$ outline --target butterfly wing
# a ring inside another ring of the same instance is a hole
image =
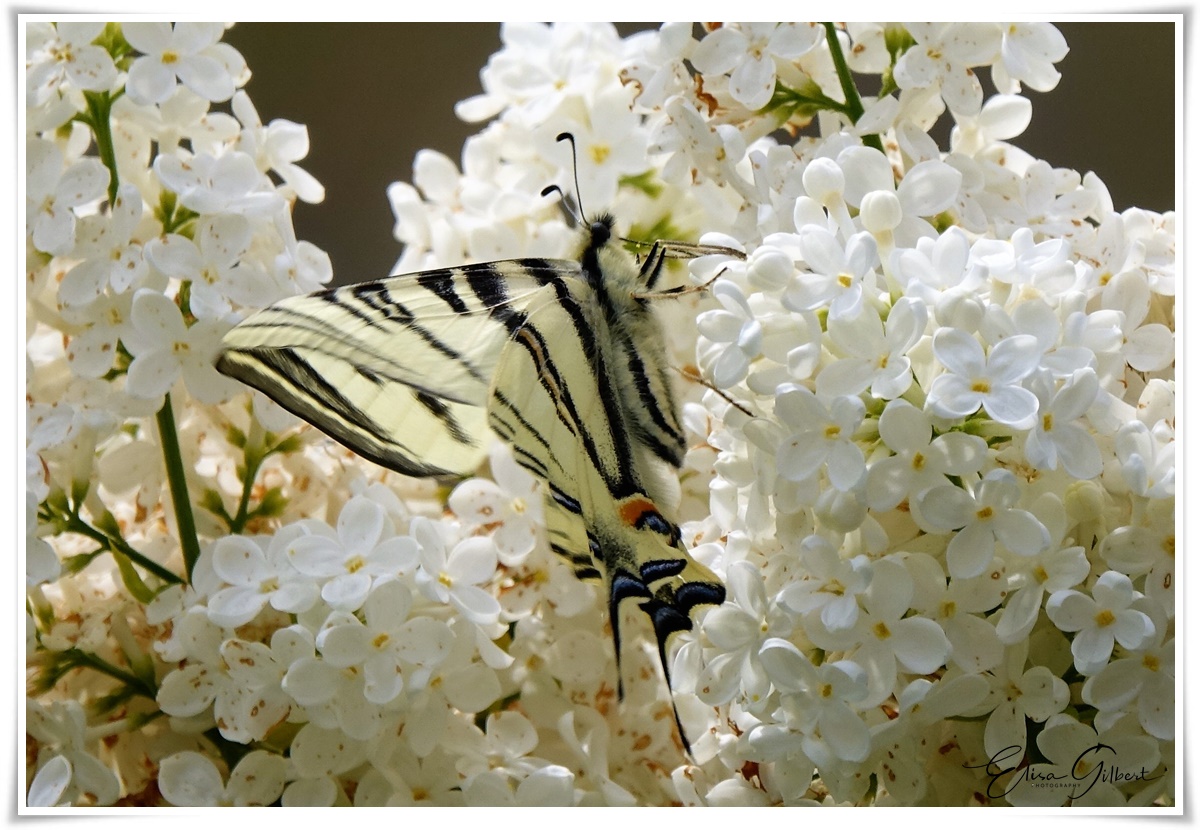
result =
[[[547,524],[552,548],[571,563],[580,578],[603,580],[618,663],[618,687],[623,689],[620,673],[620,608],[624,600],[637,597],[652,623],[663,668],[667,674],[666,647],[672,634],[691,628],[690,611],[699,604],[721,604],[725,590],[715,575],[689,557],[680,540],[678,528],[659,511],[646,485],[659,452],[641,440],[630,398],[640,393],[627,391],[614,364],[631,351],[616,332],[607,330],[588,286],[577,280],[563,280],[561,285],[541,289],[556,292],[553,301],[531,303],[498,361],[489,404],[491,428],[513,445],[517,460],[547,483]]]
[[[220,371],[258,389],[359,454],[389,468],[414,476],[464,474],[474,470],[486,454],[488,433],[485,406],[497,358],[512,332],[511,318],[553,297],[541,290],[564,274],[578,272],[578,264],[568,261],[527,259],[487,263],[425,272],[327,290],[283,301],[250,316],[226,335],[216,365]]]

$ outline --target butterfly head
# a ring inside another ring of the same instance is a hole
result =
[[[600,248],[607,244],[613,235],[615,220],[611,214],[605,213],[595,218],[590,224],[589,230],[590,240],[590,246],[596,248]]]

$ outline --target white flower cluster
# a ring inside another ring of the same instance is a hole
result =
[[[469,479],[447,495],[362,462],[215,373],[210,363],[218,338],[250,309],[321,286],[330,276],[328,257],[293,233],[290,204],[322,199],[321,186],[296,165],[309,149],[303,126],[261,119],[241,88],[250,75],[217,24],[31,24],[27,42],[27,502],[28,804],[294,805],[973,804],[1136,806],[1174,803],[1174,215],[1114,210],[1102,181],[1034,159],[1010,143],[1030,121],[1022,88],[1052,89],[1067,45],[1051,24],[705,24],[673,24],[623,40],[610,25],[509,24],[483,74],[484,93],[458,105],[461,118],[490,122],[465,145],[460,166],[431,150],[417,155],[413,184],[390,187],[403,270],[568,251],[573,238],[543,187],[570,181],[573,160],[555,135],[573,133],[583,210],[612,209],[630,239],[704,239],[746,252],[693,261],[691,278],[711,291],[661,303],[676,366],[699,365],[683,412],[693,440],[681,480],[683,532],[694,556],[725,578],[729,601],[707,611],[673,654],[674,696],[694,754],[683,756],[653,647],[625,657],[622,702],[600,601],[542,541],[540,489],[498,444],[488,478]],[[939,148],[927,131],[947,109],[956,123],[949,148]],[[849,71],[882,76],[878,98],[860,98]],[[1001,93],[985,101],[975,73],[986,67]]]

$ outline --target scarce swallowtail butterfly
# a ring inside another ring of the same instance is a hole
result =
[[[690,629],[693,608],[723,603],[726,589],[710,570],[691,558],[663,505],[671,502],[664,475],[682,464],[685,442],[662,331],[649,300],[690,290],[658,287],[667,260],[715,253],[742,256],[731,249],[656,241],[640,265],[620,246],[610,214],[583,224],[575,260],[515,259],[425,271],[293,297],[251,315],[227,334],[216,362],[218,370],[259,390],[365,458],[410,476],[462,476],[473,473],[487,453],[491,430],[511,445],[517,461],[543,482],[549,543],[581,579],[603,581],[617,660],[621,693],[619,610],[625,600],[634,600],[650,619],[668,683],[666,649],[671,635]],[[676,711],[675,720],[686,749],[688,743]]]

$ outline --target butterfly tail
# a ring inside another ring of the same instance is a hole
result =
[[[638,606],[650,619],[664,676],[670,689],[670,672],[667,657],[667,648],[673,634],[692,629],[691,611],[701,605],[718,605],[724,602],[726,590],[716,576],[679,549],[671,548],[672,557],[648,560],[639,565],[637,575],[625,569],[614,571],[609,582],[609,612],[617,658],[618,680],[618,693],[623,698],[623,685],[620,664],[621,648],[619,622],[619,607],[622,600],[635,597],[645,599]],[[686,752],[690,755],[690,744],[683,728],[675,702],[672,697],[673,713],[680,737]]]

